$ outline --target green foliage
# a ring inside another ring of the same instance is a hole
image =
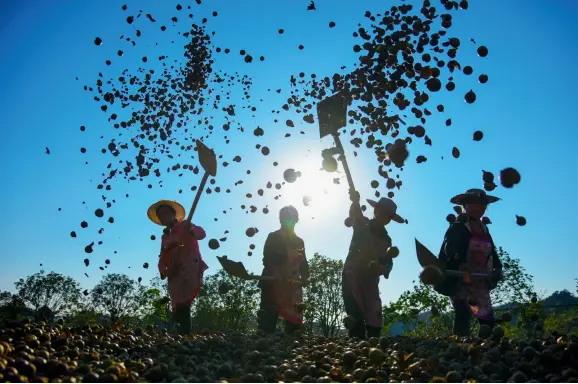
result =
[[[26,315],[30,314],[31,311],[26,307],[23,301],[19,296],[6,291],[0,291],[0,320],[18,320],[22,318]]]
[[[19,319],[45,311],[64,316],[67,322],[74,325],[93,325],[99,323],[102,314],[109,315],[111,323],[121,319],[124,325],[131,326],[157,325],[171,321],[171,312],[167,281],[156,277],[147,285],[137,283],[124,274],[108,274],[92,289],[88,297],[81,296],[79,283],[73,279],[53,272],[41,271],[16,282],[16,294],[0,290],[0,319]],[[543,300],[534,293],[533,278],[521,265],[520,261],[499,247],[498,252],[503,264],[504,278],[492,293],[493,305],[509,304],[505,308],[515,316],[511,323],[503,324],[507,337],[539,337],[544,332],[549,333],[578,335],[578,299],[567,291],[556,292]],[[245,281],[229,276],[221,269],[216,274],[206,277],[192,309],[193,327],[197,330],[255,330],[260,291],[256,281]],[[451,331],[453,311],[448,298],[438,294],[430,287],[414,281],[412,289],[403,292],[399,299],[383,307],[384,325],[383,331],[387,334],[394,324],[402,324],[405,335],[430,338],[448,335]],[[341,328],[341,319],[344,313],[341,291],[341,276],[344,262],[316,254],[309,260],[310,272],[310,285],[304,289],[304,300],[306,304],[304,316],[306,330],[313,331],[314,324],[327,337],[335,336]],[[576,279],[576,291],[578,294],[578,279]]]
[[[143,309],[144,315],[142,318],[143,325],[157,325],[161,323],[168,323],[171,319],[171,310],[170,299],[168,289],[168,280],[161,280],[160,277],[154,277],[150,283],[150,287],[144,287],[140,297],[142,297],[140,305]]]
[[[257,300],[259,291],[256,281],[248,281],[230,277],[224,270],[220,270],[216,274],[206,277],[204,283],[201,287],[199,295],[196,300],[193,309],[193,326],[198,329],[215,329],[246,330],[256,321],[255,316],[258,304]]]
[[[527,273],[519,259],[514,258],[500,247],[498,253],[503,266],[503,278],[491,293],[493,306],[505,305],[513,306],[511,310],[516,316],[516,321],[511,324],[503,324],[508,337],[536,337],[544,331],[549,332],[555,330],[561,333],[572,332],[567,325],[572,324],[571,320],[576,318],[575,310],[563,312],[546,310],[552,303],[545,304],[536,297],[533,284],[533,276]],[[446,335],[451,331],[452,317],[452,310],[449,299],[439,295],[430,287],[420,283],[402,294],[398,300],[383,307],[384,325],[384,332],[388,333],[394,324],[401,323],[405,334],[422,337],[436,337]],[[577,301],[568,291],[554,293],[557,300],[557,304],[566,306]],[[439,312],[438,316],[430,317],[429,313],[433,307],[435,312]],[[477,328],[477,322],[472,319],[472,332]],[[536,302],[531,302],[535,296]]]
[[[304,319],[307,327],[311,331],[315,322],[320,329],[322,333],[327,337],[335,336],[341,325],[341,319],[344,313],[344,308],[341,290],[341,278],[343,267],[343,261],[339,260],[335,260],[319,254],[315,253],[312,259],[309,260],[310,278],[310,285],[304,289],[304,302],[307,306],[304,312]]]
[[[432,316],[424,320],[417,321],[414,328],[406,332],[406,335],[411,336],[425,338],[430,338],[443,337],[451,335],[453,320],[453,316],[449,314],[445,313],[436,316]]]
[[[500,246],[497,250],[503,269],[503,279],[499,282],[497,286],[491,293],[492,302],[493,306],[497,306],[510,303],[528,303],[535,294],[533,283],[533,276],[527,273],[524,267],[522,267],[519,259],[511,257],[510,254]]]
[[[403,292],[397,301],[391,303],[383,307],[384,333],[388,333],[393,325],[397,323],[403,324],[405,334],[426,337],[437,337],[447,335],[451,330],[452,317],[448,314],[451,309],[450,301],[447,297],[437,294],[432,287],[419,282],[417,285],[414,280],[413,289]]]
[[[94,308],[92,304],[89,300],[83,300],[76,311],[65,318],[65,321],[69,324],[76,326],[80,326],[85,325],[93,326],[99,324],[100,315]]]
[[[80,301],[81,293],[79,283],[70,277],[65,276],[61,274],[53,272],[47,274],[42,269],[41,271],[25,278],[18,280],[15,284],[17,294],[24,303],[36,312],[43,308],[48,308],[54,315],[64,314],[74,309]]]
[[[136,313],[141,309],[141,305],[149,298],[144,298],[145,292],[137,287],[134,281],[124,274],[106,274],[91,292],[91,297],[95,309],[103,312],[109,315],[112,322]]]
[[[578,298],[574,297],[568,290],[557,291],[545,299],[523,304],[518,311],[519,318],[518,327],[518,336],[534,337],[538,337],[543,333],[572,334],[576,335],[578,332]]]
[[[578,307],[575,307],[563,312],[552,312],[546,315],[544,322],[544,329],[547,333],[551,333],[556,332],[556,333],[569,335],[578,336]]]

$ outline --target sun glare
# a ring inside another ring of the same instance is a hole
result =
[[[337,206],[341,206],[347,198],[347,183],[345,175],[341,169],[336,172],[329,173],[321,169],[321,158],[318,162],[313,159],[307,158],[295,164],[293,169],[301,174],[294,183],[289,183],[287,181],[282,190],[280,201],[285,205],[293,205],[300,211],[300,215],[303,219],[314,217],[317,219],[321,219]],[[334,179],[338,180],[339,184],[335,184]]]

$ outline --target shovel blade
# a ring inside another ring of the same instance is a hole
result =
[[[221,257],[217,256],[217,259],[226,273],[234,277],[240,278],[248,281],[251,277],[244,266],[242,262],[236,262],[229,259],[225,257]]]
[[[216,176],[217,170],[217,159],[215,153],[199,140],[196,140],[197,149],[200,163],[205,172],[212,176],[212,177]]]
[[[337,93],[326,98],[317,104],[317,115],[319,124],[320,138],[322,138],[330,134],[333,135],[337,134],[338,129],[346,127],[347,121],[347,113],[348,101],[341,93]]]
[[[430,266],[434,266],[438,268],[443,271],[445,270],[445,263],[441,261],[426,247],[422,243],[415,239],[416,246],[416,250],[418,261],[423,268]]]

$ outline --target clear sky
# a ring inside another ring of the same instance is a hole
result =
[[[73,276],[89,289],[101,278],[105,259],[112,260],[105,272],[120,272],[147,280],[155,275],[161,229],[146,219],[146,207],[159,198],[177,199],[189,207],[195,195],[189,189],[200,182],[201,174],[178,177],[174,172],[163,177],[163,187],[116,180],[109,196],[117,201],[101,220],[93,212],[104,205],[96,188],[113,157],[99,152],[117,134],[83,85],[94,85],[98,72],[117,78],[125,67],[136,69],[142,56],[182,56],[182,44],[170,44],[184,24],[173,27],[169,17],[185,18],[184,10],[177,14],[174,1],[126,1],[129,11],[123,12],[119,1],[7,1],[0,4],[0,112],[3,221],[0,233],[0,289],[13,289],[13,282],[42,268]],[[434,146],[413,143],[402,177],[404,185],[394,198],[409,225],[392,224],[387,228],[401,252],[389,280],[381,282],[381,295],[386,303],[411,286],[420,269],[415,255],[414,236],[437,253],[447,226],[444,218],[451,210],[450,197],[471,187],[481,187],[481,169],[497,172],[506,167],[518,168],[523,180],[514,190],[496,189],[495,194],[504,199],[489,209],[495,242],[517,257],[535,278],[537,288],[548,292],[573,287],[578,271],[574,241],[578,206],[575,200],[578,132],[574,115],[578,74],[574,67],[578,59],[578,3],[571,0],[471,1],[469,11],[456,13],[449,34],[462,38],[461,61],[474,67],[474,76],[458,76],[456,92],[433,94],[430,109],[443,102],[447,112],[430,117],[426,126]],[[212,113],[218,131],[206,143],[233,165],[219,169],[215,184],[233,192],[203,195],[193,221],[207,230],[208,238],[200,245],[211,274],[218,270],[217,254],[243,261],[249,270],[260,273],[262,247],[267,233],[278,228],[277,210],[285,204],[296,204],[303,218],[296,231],[304,238],[308,255],[318,252],[331,257],[345,259],[352,231],[342,224],[349,207],[345,180],[338,186],[331,184],[332,175],[320,173],[320,151],[332,145],[330,138],[318,140],[317,125],[307,125],[291,111],[273,115],[288,98],[290,76],[301,71],[329,77],[343,65],[351,68],[356,59],[353,34],[367,9],[377,14],[395,3],[388,1],[317,0],[317,11],[306,12],[308,1],[294,0],[264,1],[207,1],[200,5],[180,0],[184,6],[190,3],[196,22],[207,16],[209,30],[215,31],[214,46],[231,49],[231,55],[217,54],[215,68],[252,76],[255,117],[245,111],[236,116],[247,132],[233,132],[228,146],[223,139],[221,112]],[[354,179],[364,199],[373,197],[370,180],[379,179],[375,157],[363,147],[356,158],[349,140],[344,140]],[[140,8],[160,21],[152,25],[143,17],[136,22],[143,35],[135,48],[118,38],[135,30],[124,20]],[[295,168],[305,175],[298,183],[282,186],[280,200],[274,200],[275,192],[265,188],[266,181],[281,182],[285,168]],[[84,267],[84,246],[95,240],[104,242],[90,255],[91,267]],[[490,48],[487,58],[478,58],[470,37]],[[238,53],[242,49],[266,61],[246,64]],[[296,121],[292,139],[284,139],[286,118]],[[477,93],[477,102],[468,106],[462,96],[472,87]],[[227,238],[215,252],[207,247],[209,238]],[[254,146],[259,143],[270,146],[271,154],[265,157]],[[486,136],[480,143],[471,140],[474,130],[482,130]],[[477,84],[477,75],[483,72],[490,76],[487,85]],[[250,133],[259,125],[265,129],[265,137],[257,138]],[[515,214],[527,217],[526,227],[516,226]],[[246,214],[241,205],[257,205],[259,212]],[[248,226],[261,230],[253,239],[245,236]],[[312,206],[303,207],[302,195],[313,195]],[[459,160],[450,156],[453,145],[462,151]],[[427,163],[415,164],[418,153],[428,157]],[[92,42],[97,35],[105,41],[99,48]],[[205,133],[197,126],[191,135],[198,137]],[[250,243],[256,246],[253,257],[247,255]],[[236,154],[244,159],[239,164],[230,162]],[[453,125],[447,128],[443,121],[451,116]],[[266,204],[271,211],[267,216],[260,211]],[[168,26],[167,33],[157,30],[162,23]],[[88,229],[80,229],[82,219],[89,223]],[[106,223],[107,216],[114,216],[115,224]],[[256,195],[259,188],[267,190],[263,197]],[[126,52],[121,59],[116,54],[118,48]],[[147,271],[142,266],[144,261],[152,265]],[[109,68],[104,63],[107,58],[114,62]],[[76,240],[68,234],[77,231]],[[163,169],[173,164],[164,161]]]

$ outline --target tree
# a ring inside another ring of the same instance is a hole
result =
[[[29,306],[37,313],[42,309],[45,311],[51,311],[54,315],[63,314],[72,310],[78,303],[81,296],[80,284],[72,278],[58,273],[52,272],[45,274],[44,270],[17,281],[15,284],[18,294],[25,304]]]
[[[0,319],[16,320],[29,313],[30,311],[25,305],[23,301],[19,296],[6,291],[0,291]]]
[[[198,329],[218,329],[241,330],[248,329],[255,320],[255,315],[257,308],[257,295],[259,291],[256,281],[249,281],[230,277],[224,270],[220,270],[215,274],[205,278],[193,308],[193,326]]]
[[[534,290],[533,281],[533,276],[527,273],[524,267],[522,267],[519,259],[509,256],[511,255],[500,246],[497,250],[503,269],[503,278],[491,293],[492,302],[493,306],[497,306],[507,304],[521,304],[529,302],[536,294]]]
[[[91,298],[96,309],[108,314],[113,322],[117,321],[118,319],[132,315],[138,311],[141,303],[138,296],[139,292],[134,281],[124,274],[107,274],[101,280],[93,289],[91,293]]]
[[[76,310],[65,317],[65,321],[69,324],[79,326],[88,325],[93,326],[99,323],[100,317],[100,313],[97,312],[94,305],[92,301],[89,297],[83,297],[77,307]]]
[[[413,289],[403,292],[397,300],[383,307],[384,327],[384,332],[388,333],[394,323],[400,323],[403,325],[404,333],[424,337],[434,337],[446,335],[450,333],[452,320],[450,299],[436,293],[431,286],[420,283],[416,285],[414,280]]]
[[[310,285],[304,290],[304,301],[307,305],[304,315],[306,322],[311,328],[313,323],[317,323],[323,334],[327,337],[331,337],[335,336],[341,325],[341,319],[344,313],[344,306],[341,291],[343,261],[331,259],[325,256],[315,253],[312,259],[309,260],[310,278]]]
[[[170,298],[168,288],[168,280],[162,280],[158,276],[151,279],[150,288],[147,293],[151,296],[152,300],[151,305],[151,311],[147,314],[145,322],[157,325],[161,322],[168,323],[171,318],[171,311]]]

